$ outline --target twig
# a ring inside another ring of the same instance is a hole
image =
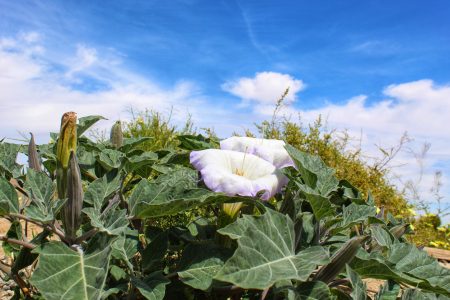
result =
[[[0,241],[2,241],[15,244],[20,245],[27,248],[32,249],[33,249],[37,246],[31,243],[15,239],[12,239],[5,236],[0,236]]]

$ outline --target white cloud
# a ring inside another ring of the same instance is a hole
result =
[[[52,61],[53,55],[47,51],[38,34],[21,34],[14,38],[0,39],[0,101],[1,137],[18,138],[18,132],[34,132],[42,143],[48,138],[48,132],[58,130],[61,115],[67,111],[76,111],[81,116],[99,114],[111,119],[102,126],[109,127],[112,122],[118,119],[127,119],[131,116],[128,111],[131,106],[136,110],[155,109],[161,112],[172,112],[172,120],[179,124],[183,124],[189,112],[198,126],[210,127],[217,126],[229,127],[228,132],[238,129],[236,120],[230,122],[230,118],[240,118],[237,114],[233,114],[219,105],[210,106],[194,82],[182,80],[169,87],[164,87],[126,68],[114,51],[106,52],[81,44],[74,48],[74,54],[69,53],[65,54],[58,53],[56,61]],[[83,89],[85,83],[98,82],[99,88]]]
[[[296,100],[296,94],[305,88],[303,81],[296,79],[289,75],[275,72],[262,72],[256,73],[255,77],[251,78],[245,77],[232,81],[225,82],[222,86],[222,89],[240,98],[245,101],[252,101],[264,105],[273,104],[277,101],[287,88],[290,88],[289,93],[285,99],[287,103],[291,103]]]

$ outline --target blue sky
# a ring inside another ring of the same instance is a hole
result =
[[[450,115],[450,4],[446,1],[198,1],[0,1],[0,116],[5,122],[0,135],[11,138],[19,136],[17,131],[35,131],[42,142],[48,137],[45,133],[58,127],[59,116],[66,110],[76,110],[80,115],[103,114],[111,119],[127,119],[129,106],[139,109],[151,108],[166,112],[173,108],[175,122],[182,122],[188,111],[199,126],[212,126],[224,137],[271,116],[275,99],[288,85],[292,89],[282,113],[295,118],[299,113],[304,123],[311,122],[320,114],[325,116],[329,127],[344,130],[361,137],[364,149],[371,156],[377,156],[375,145],[392,146],[406,130],[414,140],[408,146],[417,152],[425,141],[432,144],[424,163],[423,192],[427,196],[436,169],[443,171],[444,191],[450,194],[450,134],[445,125]],[[398,157],[398,164],[408,163],[391,175],[409,180],[417,180],[418,166],[412,154],[404,150]],[[29,122],[17,118],[18,113]]]

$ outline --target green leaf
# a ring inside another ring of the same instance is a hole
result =
[[[25,183],[25,188],[29,193],[31,199],[36,205],[45,207],[52,200],[53,190],[53,182],[45,173],[41,172],[37,172],[31,169],[27,170],[27,179]]]
[[[405,243],[398,243],[391,246],[390,249],[390,254],[387,260],[391,263],[395,265],[395,269],[407,274],[423,280],[424,281],[419,287],[430,292],[445,293],[450,296],[450,269],[447,269],[440,265],[437,260],[428,255],[425,251],[418,250],[416,246]]]
[[[350,280],[353,289],[351,295],[353,300],[365,300],[367,299],[366,286],[365,284],[357,273],[356,273],[347,263],[346,268],[347,275]]]
[[[7,180],[3,177],[0,177],[0,216],[6,215],[10,213],[19,213],[19,204],[18,199],[17,192],[12,184]]]
[[[335,210],[332,206],[331,202],[330,202],[329,198],[319,195],[315,193],[308,193],[304,191],[304,195],[311,205],[314,214],[317,220],[319,220],[325,217],[333,214]]]
[[[157,154],[152,152],[144,152],[142,153],[128,158],[128,160],[127,169],[130,171],[135,170],[141,168],[145,166],[152,165],[158,158]]]
[[[139,246],[138,231],[136,230],[127,229],[121,233],[119,237],[112,245],[112,256],[115,258],[120,259],[125,262],[130,270],[133,271],[133,266],[130,260],[135,256],[138,251]]]
[[[27,169],[27,179],[24,186],[28,193],[33,204],[25,208],[25,215],[32,219],[43,222],[49,222],[53,220],[66,201],[68,199],[61,199],[55,200],[53,199],[54,191],[54,186],[52,180],[43,172],[37,172],[32,169]]]
[[[0,140],[0,170],[8,174],[8,176],[15,178],[21,176],[21,166],[16,163],[17,156],[19,151],[23,146],[21,145],[9,143],[1,142]]]
[[[388,247],[392,245],[393,241],[393,239],[390,233],[385,229],[381,226],[371,226],[370,231],[371,229],[372,236],[375,241],[380,246]]]
[[[120,168],[125,157],[125,154],[119,151],[111,149],[106,149],[102,150],[97,158],[97,160],[101,165],[102,167],[108,171]]]
[[[132,283],[146,299],[151,300],[161,300],[164,298],[166,286],[171,282],[158,272],[155,272],[146,277],[142,279],[132,278]]]
[[[99,230],[99,231],[104,232],[110,235],[120,235],[128,226],[129,222],[126,215],[127,211],[125,210],[115,210],[114,207],[108,210],[109,211],[101,215],[100,211],[90,207],[91,208],[84,208],[82,211],[88,216],[91,221],[91,225]]]
[[[143,143],[152,139],[151,137],[140,137],[136,138],[125,138],[123,142],[123,146],[119,148],[120,151],[124,153],[127,153],[135,149],[136,149],[136,147]]]
[[[179,148],[187,150],[202,150],[206,149],[217,148],[217,141],[216,143],[212,142],[210,138],[205,137],[200,134],[196,135],[181,135],[177,136],[177,138],[180,142]]]
[[[319,194],[323,196],[327,196],[330,192],[336,190],[339,182],[334,175],[334,169],[327,167],[323,162],[319,156],[314,156],[301,151],[289,145],[284,146],[293,160],[297,167],[302,179],[307,186],[314,190],[318,191]]]
[[[400,290],[400,286],[396,282],[391,280],[387,280],[381,287],[377,294],[375,295],[374,299],[377,300],[396,300]]]
[[[12,239],[21,240],[22,240],[22,228],[21,224],[18,220],[14,220],[11,224],[9,229],[6,234],[7,237]],[[20,249],[21,251],[21,246],[19,245],[6,242],[2,242],[1,246],[6,254],[10,257],[13,253],[16,254]]]
[[[71,249],[61,242],[49,242],[32,251],[39,254],[39,263],[30,280],[33,285],[39,290],[46,299],[50,300],[54,299],[77,300],[89,300],[100,299],[104,284],[106,279],[111,249],[109,244],[98,245],[98,250],[90,253],[86,252],[80,248],[76,251]]]
[[[343,226],[346,227],[353,225],[357,223],[366,221],[369,216],[375,217],[376,213],[376,208],[372,206],[364,205],[358,205],[354,203],[353,203],[348,206],[344,206],[343,211]]]
[[[93,205],[96,210],[100,210],[103,205],[105,204],[105,200],[109,199],[120,187],[120,176],[113,176],[117,174],[109,173],[98,179],[89,184],[84,196],[84,201],[89,204]]]
[[[100,120],[105,120],[107,119],[103,117],[98,115],[94,115],[90,116],[82,117],[78,119],[77,132],[78,137],[79,137],[94,124]]]
[[[181,258],[180,267],[181,271],[177,271],[182,282],[194,288],[206,291],[210,289],[214,277],[223,266],[225,261],[231,256],[230,249],[222,248],[216,245],[210,243],[199,245],[191,244],[184,250],[182,260]]]
[[[294,230],[292,220],[287,216],[269,209],[263,216],[247,218],[247,227],[243,234],[240,230],[234,234],[241,237],[238,238],[238,248],[234,254],[225,264],[215,277],[218,280],[232,283],[240,287],[245,288],[264,289],[272,286],[275,282],[286,279],[306,280],[318,265],[328,262],[328,253],[324,248],[317,246],[306,249],[296,254],[294,247]]]

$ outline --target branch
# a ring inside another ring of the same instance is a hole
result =
[[[10,217],[21,219],[36,225],[42,228],[50,231],[57,235],[61,240],[66,242],[67,240],[64,233],[53,225],[53,226],[47,225],[49,224],[44,224],[40,222],[33,220],[23,215],[19,214],[12,213],[8,215],[12,216]]]
[[[2,241],[14,244],[20,245],[26,248],[33,249],[37,246],[31,243],[15,239],[12,239],[5,236],[0,236],[0,241]]]

